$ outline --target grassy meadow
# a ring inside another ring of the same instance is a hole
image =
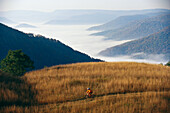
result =
[[[101,113],[105,112],[110,113],[110,112],[117,113],[121,112],[126,113],[166,113],[170,112],[170,84],[170,67],[165,66],[161,65],[141,63],[129,62],[118,62],[114,63],[102,62],[97,63],[81,63],[64,65],[60,65],[51,67],[47,67],[41,70],[29,72],[20,78],[11,76],[4,73],[0,72],[0,77],[4,79],[0,79],[0,112],[18,112],[16,113],[25,112],[36,112],[47,112],[54,113],[52,112],[84,113],[88,112]],[[86,90],[87,86],[91,88],[96,96],[93,98],[85,99]]]

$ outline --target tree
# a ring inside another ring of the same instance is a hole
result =
[[[1,66],[1,70],[5,72],[10,73],[10,74],[19,76],[23,75],[26,71],[30,69],[34,69],[34,65],[33,67],[34,62],[28,57],[30,56],[28,56],[21,51],[23,50],[13,50],[15,51],[9,50],[7,56],[2,60],[0,64]]]
[[[169,66],[170,66],[170,60],[167,64],[164,65]]]

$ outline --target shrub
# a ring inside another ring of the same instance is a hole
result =
[[[167,64],[164,65],[169,66],[170,66],[170,60]]]
[[[34,62],[25,54],[20,50],[13,50],[15,51],[9,50],[7,55],[6,58],[3,59],[0,64],[1,66],[1,70],[5,72],[10,73],[10,74],[20,76],[22,75],[27,71],[25,70],[32,69],[34,68],[33,64]]]

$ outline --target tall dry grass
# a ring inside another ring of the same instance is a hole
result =
[[[109,63],[105,62],[99,63],[81,63],[48,67],[41,70],[33,71],[25,74],[20,80],[25,81],[20,83],[11,81],[5,84],[6,86],[4,87],[4,82],[0,83],[3,88],[3,94],[1,89],[0,95],[4,95],[0,101],[7,96],[6,101],[14,103],[9,106],[4,106],[0,108],[0,112],[24,112],[29,113],[36,112],[69,112],[73,113],[82,112],[113,112],[117,113],[122,112],[127,112],[131,113],[136,112],[138,113],[143,112],[147,113],[151,112],[153,113],[160,112],[165,113],[170,111],[168,107],[170,104],[169,100],[170,98],[170,67],[159,65],[142,63],[126,62]],[[96,96],[97,97],[92,99],[78,100],[83,98],[85,94],[87,86],[91,88]],[[20,99],[22,103],[26,102],[31,104],[23,106],[21,103],[19,106],[15,104],[16,101],[12,101]],[[26,86],[22,85],[22,83],[26,84]],[[19,96],[22,92],[23,96]],[[9,87],[14,86],[11,88]]]
[[[26,80],[15,76],[12,76],[8,74],[4,73],[0,71],[0,107],[10,105],[16,104],[17,105],[31,105],[31,103],[35,103],[36,101],[36,99],[34,99],[34,94],[36,94],[36,90],[34,90],[32,86],[29,84],[28,84]]]
[[[24,76],[30,84],[35,85],[35,87],[38,92],[37,99],[39,103],[61,102],[78,98],[82,98],[85,94],[86,88],[89,87],[94,91],[95,95],[101,95],[111,93],[135,92],[154,91],[170,91],[170,68],[160,65],[147,64],[143,63],[138,63],[120,62],[118,63],[85,63],[65,65],[56,66],[28,73]]]
[[[169,107],[170,105],[169,98],[170,100],[170,92],[147,92],[143,93],[137,93],[127,94],[113,95],[105,96],[97,98],[90,99],[72,102],[68,102],[60,104],[51,104],[35,106],[24,107],[20,106],[14,106],[6,107],[1,110],[0,111],[7,113],[13,112],[18,113],[24,112],[25,113],[72,113],[88,113],[86,112],[93,113],[169,113],[170,109]]]

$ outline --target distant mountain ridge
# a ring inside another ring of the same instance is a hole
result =
[[[126,10],[122,11],[116,10],[66,10],[63,12],[70,12],[66,15],[68,15],[72,14],[73,15],[68,18],[62,19],[54,18],[54,19],[47,22],[44,24],[52,24],[50,25],[59,24],[97,24],[104,23],[108,21],[110,21],[110,20],[123,15],[127,15],[140,14],[145,14],[151,12],[149,13],[160,12],[165,12],[169,11],[167,10],[162,9],[162,10],[157,9],[153,10],[151,9],[149,10],[132,10],[128,11]],[[56,12],[58,12],[57,10]]]
[[[162,53],[165,57],[165,59],[170,60],[170,29],[170,25],[162,30],[147,37],[140,39],[128,42],[125,43],[120,45],[109,48],[100,52],[99,55],[112,57],[115,56],[130,55],[134,54],[133,58],[140,58],[147,57],[147,54],[151,54],[156,55],[156,54],[161,55]]]
[[[105,31],[97,33],[91,34],[94,35],[101,36],[101,35],[106,37],[106,39],[117,40],[126,40],[137,39],[148,36],[149,35],[159,31],[165,28],[166,27],[170,26],[170,12],[169,14],[165,14],[152,17],[143,19],[141,20],[139,20],[131,22],[128,24],[117,29]]]
[[[143,14],[129,15],[122,16],[118,17],[115,19],[104,24],[97,26],[92,27],[87,30],[99,30],[103,31],[116,29],[126,25],[134,21],[138,21],[143,19],[155,16],[166,14],[168,14],[168,12],[158,12],[156,13],[151,13]]]
[[[36,23],[52,24],[94,24],[99,23],[97,24],[105,23],[117,17],[125,15],[143,14],[150,13],[163,12],[167,12],[170,10],[166,9],[157,9],[139,10],[100,10],[95,10],[91,9],[87,10],[83,10],[79,9],[81,10],[58,10],[50,12],[31,11],[25,10],[8,11],[2,12],[1,10],[0,15],[2,15],[4,17],[9,18],[13,21],[17,22]]]
[[[57,40],[52,39],[48,39],[40,35],[26,34],[17,30],[11,28],[4,25],[0,23],[0,54],[0,60],[2,60],[6,56],[8,51],[11,50],[16,50],[21,49],[26,54],[33,60],[35,64],[35,68],[38,69],[42,68],[45,66],[51,66],[60,64],[64,64],[80,62],[95,62],[100,61],[102,60],[95,59],[83,53],[73,50],[73,49]]]
[[[20,24],[14,27],[19,28],[35,28],[37,27],[29,24],[23,23]]]
[[[129,16],[121,16],[117,18],[116,19],[102,25],[92,27],[87,30],[110,30],[118,28],[122,26],[123,25],[129,24],[128,23],[133,21],[138,20],[149,17],[146,15],[131,15]]]
[[[13,21],[4,17],[0,17],[0,23],[11,24],[17,23]]]

